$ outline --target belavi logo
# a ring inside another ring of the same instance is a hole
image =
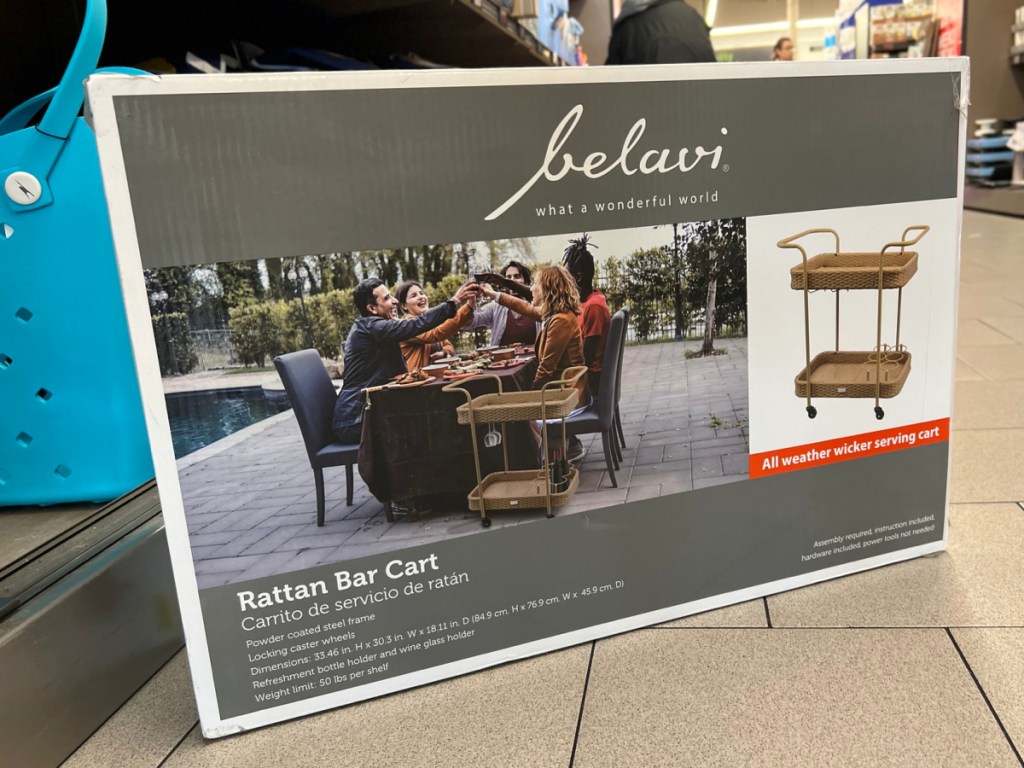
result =
[[[593,179],[600,178],[618,169],[628,177],[638,172],[645,175],[669,173],[675,171],[686,173],[697,167],[704,158],[710,158],[709,169],[718,169],[723,148],[720,144],[710,151],[701,146],[694,147],[692,162],[687,161],[692,149],[684,147],[678,149],[666,148],[645,150],[633,166],[634,151],[644,135],[647,125],[645,117],[638,119],[627,134],[617,158],[608,164],[609,157],[606,153],[598,151],[588,154],[578,166],[570,152],[559,154],[583,116],[584,109],[583,105],[575,105],[556,127],[550,138],[542,164],[533,176],[516,192],[501,205],[485,217],[486,221],[496,220],[519,200],[542,178],[556,183],[574,171]],[[720,130],[722,135],[728,135],[727,127]],[[554,169],[560,159],[561,169]]]

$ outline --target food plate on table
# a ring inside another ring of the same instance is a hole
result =
[[[400,383],[396,382],[391,385],[391,388],[412,388],[425,385],[435,381],[437,377],[431,376],[426,379],[416,380],[406,383]]]
[[[421,386],[435,380],[435,377],[429,375],[418,369],[413,371],[396,376],[389,386],[396,388],[408,388]]]
[[[442,374],[443,378],[448,381],[452,381],[459,380],[477,375],[482,371],[480,369],[476,369],[465,371],[464,370],[452,369]]]

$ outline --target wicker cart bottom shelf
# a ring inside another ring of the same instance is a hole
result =
[[[543,470],[525,470],[520,471],[497,472],[487,475],[479,486],[473,489],[468,496],[469,508],[474,511],[481,511],[481,492],[485,511],[540,508],[547,508],[547,495],[546,490],[548,482],[546,475]],[[552,509],[563,506],[568,503],[577,490],[579,479],[578,472],[573,468],[568,475],[569,482],[567,488],[550,496]]]
[[[874,398],[876,393],[878,352],[841,351],[820,353],[810,362],[810,398]],[[877,389],[880,398],[891,398],[898,395],[906,382],[911,366],[911,354],[905,350],[893,351],[882,352],[881,369],[881,385]],[[796,396],[808,397],[807,371],[806,367],[795,378]]]

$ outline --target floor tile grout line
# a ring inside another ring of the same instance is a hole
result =
[[[577,750],[586,700],[596,647],[596,641],[592,641],[588,663],[581,699],[573,742],[568,768],[573,768]]]
[[[946,633],[975,684],[978,690],[1003,734],[1006,740],[1021,766],[1024,766],[1024,760],[1011,737],[975,673],[962,650],[956,640],[950,628],[946,627]]]
[[[129,701],[141,692],[143,688],[151,682],[169,665],[176,655],[184,649],[184,645],[177,650],[156,670],[131,693],[117,709],[116,709],[86,737],[82,740],[78,747],[64,759],[68,760],[97,735],[99,731],[119,713],[126,707]]]
[[[199,726],[199,720],[197,719],[193,725],[187,729],[185,733],[174,745],[155,767],[156,768],[162,768],[193,731]]]
[[[771,619],[769,607],[767,600],[767,596],[762,598],[763,602],[767,624],[767,628],[772,629],[773,625]]]

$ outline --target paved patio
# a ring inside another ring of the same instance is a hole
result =
[[[372,497],[355,472],[354,506],[345,506],[344,469],[326,470],[327,493],[326,526],[318,529],[315,523],[315,488],[300,434],[291,410],[250,427],[178,461],[196,572],[200,588],[217,586],[470,534],[484,533],[478,514],[463,510],[437,510],[417,516],[399,516],[394,523],[388,523],[381,503]],[[621,411],[626,443],[615,489],[607,476],[599,436],[583,436],[588,452],[583,464],[579,489],[571,503],[556,513],[563,515],[747,479],[749,446],[746,338],[716,341],[723,355],[686,359],[685,352],[699,347],[698,343],[659,343],[625,349]],[[543,509],[495,513],[491,530],[546,519]]]

